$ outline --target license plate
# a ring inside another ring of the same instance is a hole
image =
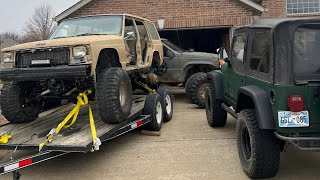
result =
[[[308,111],[295,112],[287,111],[279,111],[278,114],[279,127],[309,127],[309,115]]]
[[[34,65],[44,65],[51,64],[51,61],[49,60],[31,60],[31,64]]]

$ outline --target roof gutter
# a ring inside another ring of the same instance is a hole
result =
[[[262,13],[266,11],[266,8],[265,7],[250,0],[238,0],[241,2],[249,6]]]
[[[73,13],[87,4],[93,0],[82,0],[80,1],[66,10],[61,13],[54,18],[55,21],[59,22],[67,17]]]

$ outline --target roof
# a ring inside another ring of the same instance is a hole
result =
[[[288,22],[303,21],[309,21],[320,20],[317,18],[281,18],[277,19],[260,19],[253,22],[252,24],[240,27],[239,29],[244,28],[268,28],[273,29],[279,25],[280,24]]]
[[[103,14],[89,15],[76,17],[72,18],[67,18],[70,19],[75,19],[87,17],[91,17],[102,16],[126,16],[131,17],[137,19],[139,19],[145,21],[151,22],[150,20],[146,19],[145,18],[130,14],[123,13],[121,14]]]
[[[73,13],[87,4],[93,0],[80,0],[80,1],[64,11],[55,17],[54,20],[58,22],[64,19]]]
[[[263,6],[259,4],[254,2],[251,0],[238,0],[245,4],[251,7],[260,12],[265,12],[266,10],[267,9]]]
[[[54,18],[55,21],[59,22],[67,17],[73,13],[89,3],[94,0],[80,0],[80,1],[64,11],[58,15]],[[237,0],[251,7],[260,12],[262,12],[266,11],[266,8],[261,5],[250,0]]]

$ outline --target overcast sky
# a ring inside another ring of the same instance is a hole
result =
[[[23,27],[25,23],[33,13],[35,8],[39,6],[43,3],[45,3],[51,5],[56,15],[60,14],[62,12],[76,3],[81,0],[0,0],[0,32],[13,31],[19,33]]]

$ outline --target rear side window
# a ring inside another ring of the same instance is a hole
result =
[[[253,70],[265,73],[268,73],[270,68],[270,40],[271,34],[270,30],[266,30],[264,31],[256,32],[254,35],[253,41],[252,42],[252,46],[250,56],[250,69]]]
[[[154,40],[160,40],[160,38],[157,31],[155,27],[152,23],[147,22],[147,26],[149,31],[151,35],[151,38]]]
[[[235,59],[240,61],[243,62],[244,58],[245,41],[245,37],[241,35],[237,36],[234,39],[233,47],[231,53],[232,59]]]

